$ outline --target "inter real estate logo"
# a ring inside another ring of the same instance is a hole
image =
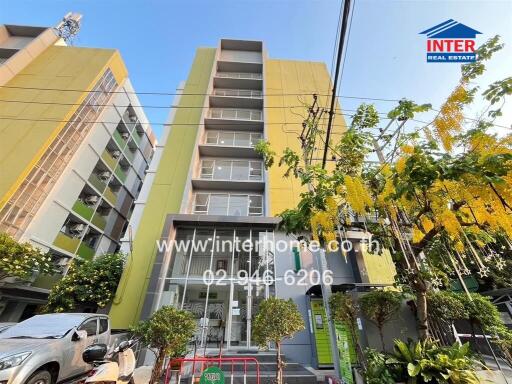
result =
[[[452,19],[451,19],[419,33],[427,35],[427,62],[474,62],[476,58],[475,49],[475,39],[477,34],[482,33]]]

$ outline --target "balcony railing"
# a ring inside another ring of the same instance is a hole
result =
[[[260,73],[239,72],[217,72],[217,77],[227,78],[248,79],[252,79],[261,80],[262,78],[262,74]]]
[[[243,109],[229,109],[217,108],[213,108],[209,110],[209,118],[220,119],[236,120],[255,121],[262,121],[263,116],[262,111],[257,110]]]
[[[89,260],[91,260],[94,256],[95,252],[96,251],[87,244],[83,242],[82,242],[79,247],[77,253],[78,255],[84,259]]]
[[[106,187],[106,185],[96,174],[92,173],[89,178],[88,180],[90,184],[96,188],[100,193],[104,191]]]
[[[94,213],[94,209],[86,204],[80,200],[77,200],[73,206],[72,209],[75,213],[79,214],[83,219],[89,220],[91,219]]]
[[[263,138],[261,133],[238,132],[234,132],[218,131],[210,130],[206,132],[205,142],[204,143],[208,145],[230,146],[237,147],[253,147]]]
[[[262,162],[258,161],[230,160],[202,160],[201,166],[200,179],[237,181],[260,181],[263,179]]]
[[[114,139],[117,143],[121,149],[125,149],[124,148],[126,144],[126,143],[125,139],[123,139],[120,132],[116,129],[113,134],[113,137]]]
[[[117,162],[117,160],[106,150],[102,153],[101,157],[102,159],[112,170],[115,169]]]
[[[95,213],[91,220],[91,221],[94,225],[102,230],[104,230],[106,226],[106,219],[98,213]]]
[[[58,247],[71,253],[75,253],[80,243],[80,238],[74,237],[72,237],[62,232],[59,232],[53,242],[54,245]]]
[[[122,165],[118,165],[115,169],[114,172],[119,179],[124,183],[126,181],[127,175],[126,173],[121,166]]]
[[[261,90],[239,89],[231,89],[217,88],[219,89],[214,89],[214,90],[213,94],[217,96],[236,97],[252,98],[256,98],[260,99],[264,96]]]
[[[193,213],[203,215],[219,215],[242,216],[263,216],[263,195],[253,195],[221,193],[196,193],[192,209]]]
[[[114,207],[117,201],[117,195],[109,188],[111,187],[107,187],[104,192],[103,195],[107,201],[109,201]]]

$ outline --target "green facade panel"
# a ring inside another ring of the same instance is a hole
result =
[[[99,177],[94,174],[91,174],[88,180],[90,184],[94,187],[101,193],[103,192],[106,187],[106,184],[98,178]]]
[[[113,134],[113,137],[114,139],[117,143],[121,149],[124,149],[125,145],[126,147],[126,142],[121,136],[121,135],[117,129],[116,129]]]
[[[94,258],[95,251],[94,249],[90,247],[86,244],[85,243],[81,243],[78,249],[77,254],[82,258],[86,260],[92,260],[93,256]]]
[[[78,215],[87,220],[91,219],[94,213],[94,209],[84,203],[80,200],[77,200],[73,206],[72,208],[73,212],[77,213]]]
[[[59,233],[56,237],[53,243],[56,246],[71,253],[75,253],[77,249],[80,242],[79,238],[72,237],[65,234],[61,232],[59,232]]]
[[[162,155],[133,244],[133,253],[129,258],[128,263],[118,288],[110,314],[114,328],[127,328],[139,320],[156,254],[156,240],[160,238],[167,214],[178,213],[180,209],[201,118],[202,109],[207,91],[216,51],[214,48],[199,48],[197,52],[179,104],[183,106],[195,106],[199,108],[178,108],[171,126],[170,133],[163,151]]]

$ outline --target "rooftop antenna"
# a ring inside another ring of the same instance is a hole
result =
[[[62,20],[54,29],[57,35],[64,40],[67,44],[71,45],[74,38],[80,30],[80,22],[82,18],[81,14],[69,12],[64,16]]]

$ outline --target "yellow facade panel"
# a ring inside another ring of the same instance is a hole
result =
[[[309,105],[313,102],[313,94],[319,95],[319,105],[328,107],[328,96],[331,86],[330,76],[324,63],[313,62],[269,59],[265,61],[265,97],[267,132],[267,138],[271,145],[278,155],[287,147],[300,152],[300,143],[298,136],[302,130],[302,123],[307,113],[307,109],[303,106],[304,102]],[[295,208],[299,200],[299,194],[307,189],[292,177],[283,179],[284,168],[274,166],[269,171],[269,212],[274,217],[286,209]],[[333,128],[333,133],[339,135],[346,129],[344,120],[341,116],[337,116]],[[320,144],[315,157],[320,159],[323,149]]]

